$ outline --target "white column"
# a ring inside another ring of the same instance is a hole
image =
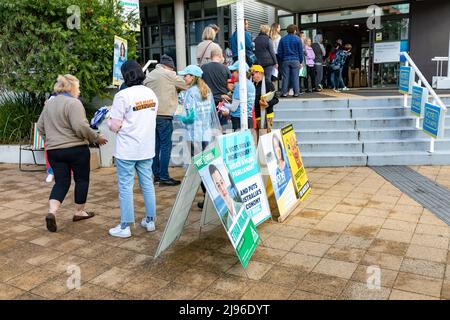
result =
[[[174,6],[175,28],[176,50],[176,58],[177,62],[176,65],[178,72],[186,67],[186,34],[184,10],[184,0],[174,0]]]
[[[246,63],[245,40],[244,12],[244,0],[238,0],[236,6],[237,4],[237,38],[238,50],[239,72],[239,93],[240,105],[241,127],[242,130],[248,129],[248,125],[247,98],[247,84],[246,69],[245,65]]]

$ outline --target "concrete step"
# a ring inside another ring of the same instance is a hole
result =
[[[375,119],[355,119],[356,123],[356,129],[375,128],[391,128],[406,127],[410,127],[414,128],[416,121],[415,117],[409,116],[410,117],[403,116],[405,117],[395,117],[389,118],[387,117]]]
[[[367,166],[367,155],[360,153],[343,153],[345,152],[338,153],[334,152],[330,153],[302,153],[302,159],[306,167],[329,167],[352,166]]]
[[[338,140],[328,141],[319,141],[301,141],[298,143],[302,153],[327,153],[334,152],[338,153],[342,152],[349,153],[363,153],[363,142],[355,140],[351,141],[344,140],[342,141]]]
[[[403,105],[403,97],[392,97],[388,98],[387,97],[383,98],[376,98],[354,99],[349,99],[348,105],[350,109],[359,108],[366,108],[381,107],[379,106],[386,107],[399,107]]]
[[[435,152],[431,154],[431,164],[434,165],[450,165],[450,152],[449,150],[445,151],[438,151],[436,150]]]
[[[432,165],[431,155],[426,151],[396,151],[394,152],[366,152],[368,157],[367,164],[369,166],[375,166],[398,165]]]
[[[275,111],[275,117],[276,121],[289,121],[296,118],[301,119],[351,119],[351,114],[349,109],[325,109],[321,108],[319,109],[304,109],[300,110],[296,109],[284,109]]]
[[[391,117],[396,117],[409,116],[411,115],[408,109],[406,109],[403,107],[378,107],[376,108],[355,108],[351,109],[353,119],[354,118],[370,118]]]
[[[427,151],[429,148],[429,139],[419,139],[397,140],[392,140],[367,141],[365,141],[363,147],[363,152],[366,153],[390,152],[403,151],[401,152],[408,151]]]
[[[303,130],[296,130],[296,136],[298,141],[318,141],[335,140],[333,139],[344,141],[353,141],[358,140],[358,133],[355,129],[345,130],[327,130],[326,128],[322,130],[321,129]]]
[[[347,119],[309,119],[293,119],[289,120],[274,120],[274,123],[278,129],[292,123],[296,130],[317,129],[354,129],[355,125],[355,121]]]
[[[395,139],[398,140],[402,140],[418,138],[427,138],[427,135],[420,130],[410,127],[400,127],[396,128],[368,128],[360,129],[359,134],[359,140],[363,141],[384,140],[391,140]]]
[[[314,99],[292,98],[282,98],[279,103],[274,108],[275,110],[279,110],[287,108],[301,109],[321,108],[328,109],[338,108],[341,109],[348,109],[348,99]]]

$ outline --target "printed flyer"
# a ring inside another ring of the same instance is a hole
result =
[[[253,137],[249,130],[245,130],[230,134],[224,135],[219,138],[219,142],[224,162],[237,188],[244,203],[246,210],[252,219],[254,224],[257,226],[271,217],[270,209],[264,185],[262,179],[260,167],[256,155],[256,150]]]
[[[298,146],[293,126],[291,124],[281,129],[282,137],[287,156],[289,160],[289,164],[291,169],[291,173],[293,177],[294,185],[298,198],[303,201],[311,189],[309,181],[302,160],[299,147]]]
[[[260,237],[252,220],[245,209],[245,206],[233,181],[224,163],[219,149],[215,147],[195,156],[193,160],[196,167],[225,229],[231,242],[242,265],[245,268],[259,243]]]
[[[272,184],[275,197],[281,217],[297,202],[297,197],[295,191],[288,158],[282,142],[281,131],[278,129],[260,137],[260,142],[263,149],[264,155],[267,165],[267,167]]]

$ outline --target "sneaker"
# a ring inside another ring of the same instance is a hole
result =
[[[339,93],[341,91],[337,89],[333,89],[333,91]]]
[[[112,228],[109,230],[109,234],[114,237],[125,238],[131,237],[131,231],[129,226],[128,226],[124,229],[122,229],[120,224],[114,228]]]
[[[155,231],[155,225],[154,221],[146,222],[146,218],[143,218],[141,222],[141,226],[147,230],[149,232]]]
[[[322,84],[320,84],[318,85],[320,90],[323,90],[323,88]]]
[[[181,181],[170,178],[168,179],[160,179],[159,181],[159,185],[162,186],[175,186],[180,185]]]
[[[48,174],[45,181],[47,182],[45,183],[51,183],[53,181],[54,177],[54,175],[52,174]]]
[[[203,209],[204,205],[204,201],[199,202],[197,204],[198,208]]]
[[[281,97],[284,98],[288,97],[288,94],[281,94]]]
[[[342,91],[349,91],[350,89],[346,87],[342,88]]]
[[[153,182],[156,183],[158,183],[160,180],[159,176],[154,176],[153,178]]]

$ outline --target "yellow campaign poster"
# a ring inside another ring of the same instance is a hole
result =
[[[297,196],[300,200],[304,200],[308,193],[310,192],[311,188],[301,157],[300,150],[298,146],[293,126],[290,124],[281,129],[282,138],[289,162],[291,170],[291,174],[294,182],[294,185]]]

